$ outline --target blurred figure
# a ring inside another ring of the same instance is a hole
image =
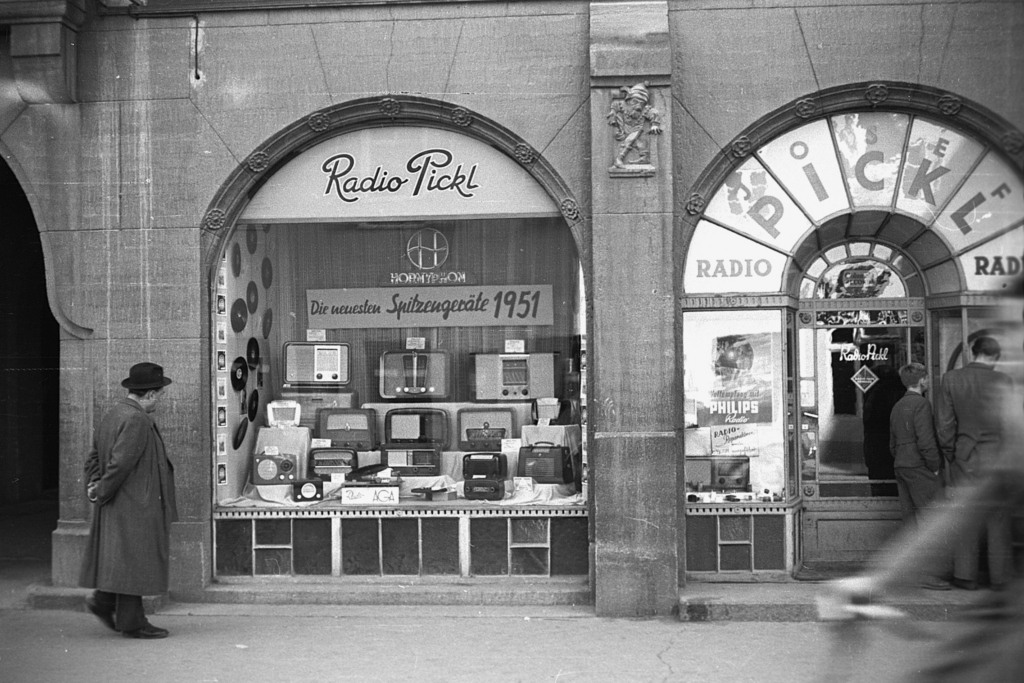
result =
[[[975,476],[959,486],[956,498],[941,503],[921,515],[917,527],[908,526],[889,542],[878,555],[873,567],[862,575],[833,583],[824,605],[836,600],[854,610],[884,596],[885,592],[918,576],[920,571],[933,571],[960,538],[979,533],[989,517],[1024,513],[1024,456],[1020,450],[1024,439],[1024,401],[1011,383],[999,383],[990,398],[991,420],[1001,433],[1000,446]],[[927,667],[910,675],[918,683],[950,682],[1018,683],[1024,680],[1024,577],[1020,574],[1023,568],[1019,562],[1004,591],[982,593],[973,606],[962,613],[962,627],[952,638],[936,647]],[[1019,279],[1003,304],[1003,322],[1014,341],[1013,358],[1009,366],[1019,388],[1024,377],[1024,289]]]
[[[937,430],[940,448],[948,464],[952,497],[960,495],[961,489],[975,482],[999,457],[1002,434],[1000,403],[1011,391],[1012,382],[1009,376],[994,369],[1001,356],[1001,347],[993,337],[979,336],[971,345],[972,361],[966,367],[953,370],[943,375],[940,392],[936,398]],[[983,532],[987,538],[989,571],[992,588],[1003,588],[1008,579],[1011,548],[1010,543],[1010,519],[1008,514],[992,514],[981,533],[966,533],[955,546],[952,585],[968,590],[977,589],[980,541]]]

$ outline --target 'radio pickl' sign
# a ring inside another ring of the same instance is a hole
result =
[[[304,151],[270,176],[248,205],[239,220],[243,223],[414,220],[432,218],[537,217],[561,215],[556,204],[519,164],[496,149],[473,138],[450,131],[420,127],[391,127],[359,130],[332,138]]]

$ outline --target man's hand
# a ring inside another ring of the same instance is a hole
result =
[[[93,481],[88,484],[87,489],[87,496],[88,500],[92,503],[97,503],[97,497],[96,490],[98,481]]]

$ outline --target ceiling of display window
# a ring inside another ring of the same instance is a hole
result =
[[[942,122],[904,113],[872,111],[845,113],[806,123],[759,148],[730,174],[708,201],[687,251],[683,285],[688,294],[789,292],[809,296],[824,272],[840,261],[862,259],[861,272],[887,270],[886,283],[900,282],[908,297],[959,291],[995,292],[1004,288],[1021,270],[1021,257],[1024,252],[1024,182],[1015,168],[986,144]]]

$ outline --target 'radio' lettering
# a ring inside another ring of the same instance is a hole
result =
[[[742,260],[734,259],[719,259],[713,262],[711,260],[697,259],[697,277],[706,277],[715,278],[724,277],[728,278],[743,277],[766,277],[771,273],[772,265],[767,259],[746,259]],[[712,263],[714,263],[714,267],[712,271]]]
[[[992,257],[980,256],[975,256],[976,275],[1015,275],[1021,272],[1022,268],[1022,259],[1012,256],[996,256]]]

